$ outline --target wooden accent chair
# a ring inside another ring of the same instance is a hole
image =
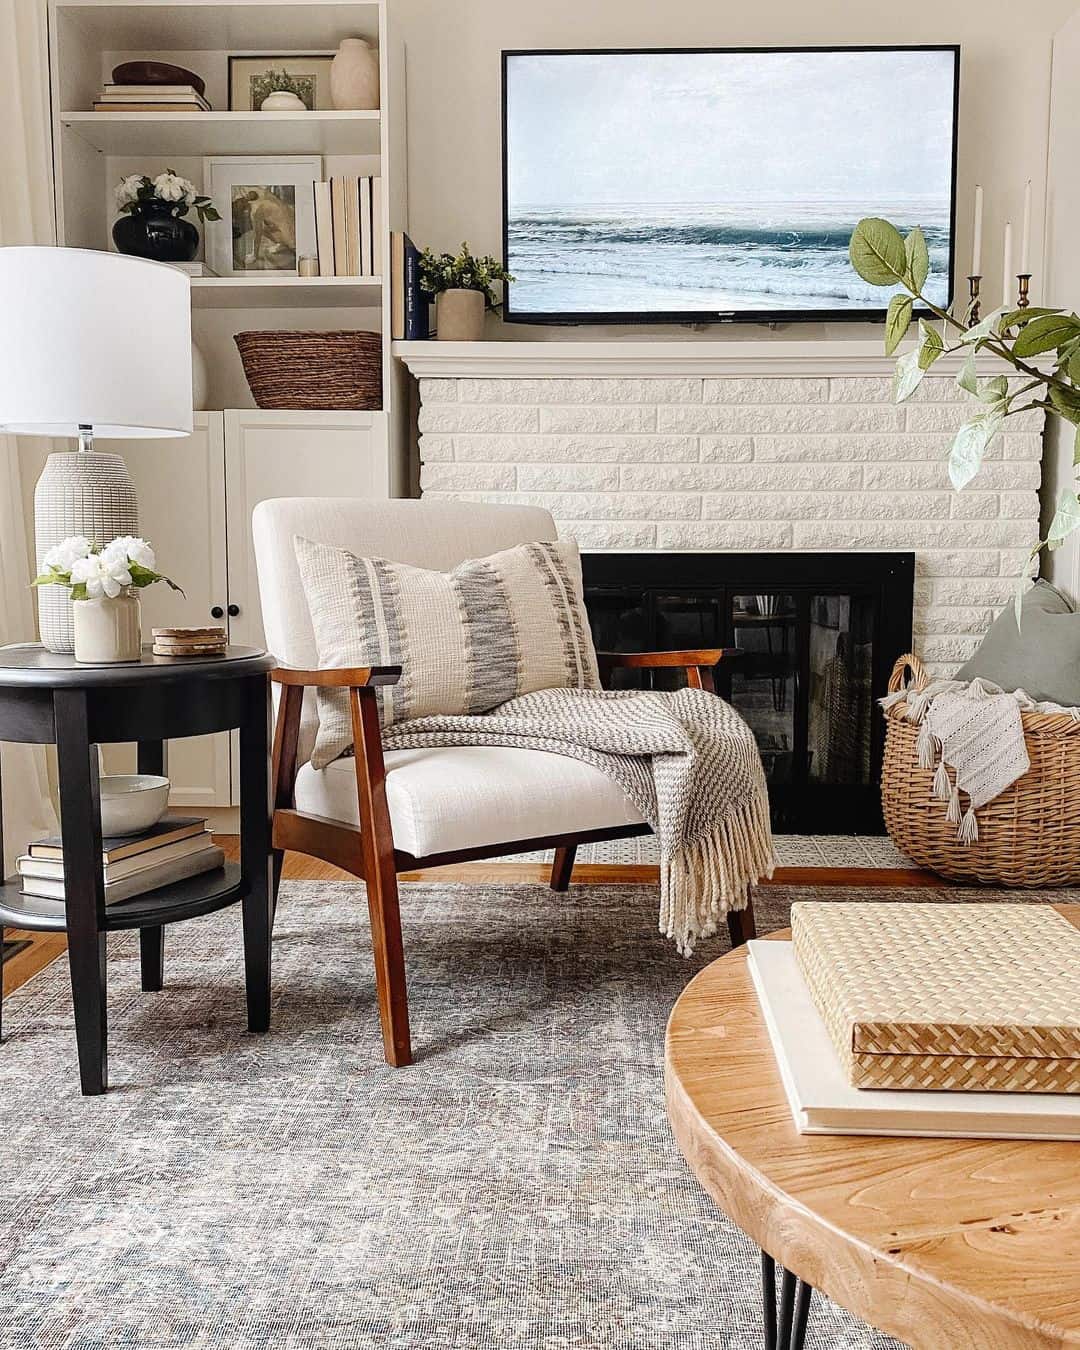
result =
[[[553,753],[507,747],[431,748],[382,752],[375,688],[398,680],[399,667],[318,670],[316,644],[294,551],[293,538],[300,536],[366,556],[380,556],[430,569],[449,570],[461,562],[527,542],[556,538],[552,516],[540,509],[439,501],[300,498],[262,501],[254,510],[253,529],[264,628],[268,647],[282,665],[271,675],[278,688],[273,777],[273,831],[275,896],[285,849],[316,857],[352,873],[366,883],[385,1058],[393,1066],[408,1065],[412,1059],[397,881],[399,871],[555,847],[551,889],[567,890],[578,844],[648,834],[651,829],[621,789],[595,766]],[[314,691],[319,687],[348,688],[356,753],[317,772],[308,762],[316,725]],[[691,686],[712,689],[712,669],[724,654],[719,650],[601,655],[600,666],[605,683],[613,667],[683,667]],[[754,936],[753,910],[749,907],[728,917],[734,945]]]

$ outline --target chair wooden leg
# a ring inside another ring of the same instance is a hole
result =
[[[757,937],[753,901],[752,888],[748,886],[747,891],[747,903],[744,909],[738,910],[730,910],[727,915],[727,921],[731,943],[733,949]]]
[[[577,847],[576,843],[556,848],[553,864],[550,883],[550,889],[555,892],[566,892],[569,886],[574,865]]]

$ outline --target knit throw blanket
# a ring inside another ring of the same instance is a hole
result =
[[[709,692],[687,688],[672,692],[596,691],[553,689],[526,694],[481,715],[430,716],[395,724],[381,733],[386,750],[435,746],[502,745],[552,752],[594,764],[621,787],[658,836],[661,859],[660,932],[674,941],[681,954],[690,955],[697,940],[712,935],[730,910],[742,909],[748,902],[748,885],[772,874],[774,863],[766,783],[753,732],[729,704]]]
[[[946,819],[957,826],[957,840],[968,844],[979,840],[977,809],[995,798],[1030,769],[1021,716],[1021,711],[1066,712],[1080,718],[1080,709],[1065,709],[1054,703],[1037,703],[1022,690],[1007,693],[996,684],[978,677],[969,682],[943,679],[930,682],[921,689],[909,688],[881,699],[883,708],[906,702],[906,719],[920,725],[917,746],[920,766],[935,769],[933,795],[946,803]],[[961,812],[960,791],[970,798],[967,812]]]

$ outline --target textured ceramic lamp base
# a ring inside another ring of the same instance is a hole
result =
[[[91,452],[50,454],[35,489],[35,543],[38,571],[42,571],[44,552],[68,536],[84,535],[95,543],[103,544],[120,535],[138,535],[137,497],[125,461],[121,455]],[[51,652],[70,653],[74,651],[72,604],[68,590],[58,586],[38,587],[38,613],[41,642]]]

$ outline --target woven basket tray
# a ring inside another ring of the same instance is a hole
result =
[[[235,335],[246,377],[257,406],[264,409],[379,410],[382,406],[382,345],[380,333],[351,331],[321,332],[294,331],[288,332],[262,331],[243,332]]]
[[[945,804],[933,796],[933,770],[920,767],[917,749],[918,727],[905,718],[903,704],[894,706],[885,712],[887,728],[881,787],[883,815],[889,835],[900,850],[918,864],[951,879],[1024,887],[1047,887],[1080,884],[1080,723],[1067,714],[1022,712],[1022,723],[1031,766],[1024,776],[978,810],[979,841],[968,844],[957,841],[956,826],[946,820]],[[897,661],[889,683],[890,692],[901,689],[909,672],[914,688],[922,687],[929,678],[919,658],[908,653]]]
[[[865,1088],[1080,1093],[1080,930],[1052,908],[1039,905],[797,902],[792,908],[792,937],[796,960],[853,1086]]]

